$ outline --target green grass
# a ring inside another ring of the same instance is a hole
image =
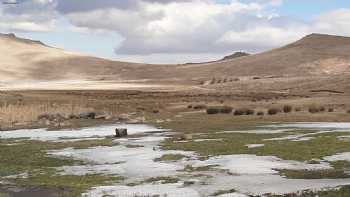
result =
[[[27,187],[55,188],[62,188],[70,190],[69,196],[80,196],[81,193],[87,190],[92,187],[115,183],[116,183],[123,179],[120,177],[101,175],[87,175],[83,176],[67,175],[56,175],[52,172],[48,172],[50,173],[36,174],[32,175],[25,179],[15,179],[14,181],[17,185]]]
[[[218,166],[216,165],[210,165],[206,166],[194,167],[191,165],[186,165],[184,169],[184,171],[189,172],[196,172],[209,171],[214,170],[212,169]]]
[[[167,154],[163,155],[159,158],[154,159],[154,161],[158,162],[161,161],[177,161],[182,159],[186,157],[185,155],[177,154]]]
[[[0,148],[0,177],[5,176],[12,175],[43,168],[48,167],[57,167],[67,165],[79,164],[83,163],[69,158],[60,158],[48,157],[46,152],[49,150],[54,150],[66,148],[71,147],[78,149],[80,149],[98,146],[108,146],[112,145],[112,139],[105,139],[103,140],[80,141],[76,142],[66,142],[58,143],[35,141],[22,141],[18,143],[14,143],[12,140],[13,145],[9,146],[5,144],[12,142],[9,140],[1,141]]]
[[[144,180],[143,183],[148,183],[161,182],[161,184],[167,184],[176,183],[180,181],[180,179],[175,177],[170,177],[166,176],[168,177],[154,177]]]
[[[71,147],[78,149],[81,149],[98,146],[112,146],[112,139],[104,139],[102,140],[81,141],[73,142],[65,142],[55,143],[51,142],[31,141],[26,140],[18,142],[11,140],[0,140],[0,179],[5,176],[14,175],[26,172],[28,174],[28,178],[24,178],[6,179],[15,183],[19,186],[25,187],[56,188],[62,188],[70,190],[68,196],[79,196],[84,191],[92,187],[106,184],[112,182],[116,182],[122,179],[117,176],[92,175],[80,176],[68,175],[62,176],[56,174],[55,167],[84,164],[84,162],[67,158],[62,158],[48,157],[47,151],[61,149]],[[11,144],[11,146],[5,145],[7,144]]]
[[[348,197],[350,193],[350,186],[345,186],[337,189],[333,189],[326,191],[312,192],[314,191],[304,191],[299,194],[295,194],[277,195],[268,195],[267,197],[305,197],[343,197]]]
[[[162,148],[169,150],[177,150],[194,151],[203,156],[211,156],[237,154],[252,154],[260,156],[276,156],[282,159],[288,160],[307,161],[314,159],[321,159],[326,156],[330,156],[342,152],[350,152],[350,143],[336,138],[341,134],[339,133],[319,134],[317,138],[307,141],[302,141],[296,142],[287,140],[275,141],[263,141],[266,139],[285,136],[292,133],[276,134],[253,134],[241,133],[219,134],[210,133],[206,138],[219,139],[223,139],[220,143],[213,141],[196,142],[192,141],[181,143],[174,142],[174,139],[167,139],[162,144]],[[247,144],[265,144],[265,146],[253,149],[248,149],[245,145]]]
[[[333,179],[346,178],[350,178],[350,176],[347,172],[350,168],[350,162],[346,161],[335,161],[337,162],[332,162],[330,163],[333,168],[334,169],[316,170],[279,170],[280,174],[290,179]]]

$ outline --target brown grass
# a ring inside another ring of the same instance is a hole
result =
[[[69,117],[71,115],[79,115],[80,113],[87,112],[93,110],[93,109],[86,107],[81,104],[77,103],[65,104],[58,104],[47,102],[48,103],[32,104],[21,104],[23,103],[11,104],[3,103],[0,107],[0,121],[1,125],[12,125],[18,123],[24,123],[37,121],[39,116],[45,114],[59,114],[65,117]]]

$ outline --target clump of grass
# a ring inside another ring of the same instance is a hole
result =
[[[272,108],[268,109],[268,112],[266,112],[270,115],[275,115],[279,113],[280,111],[280,109],[276,108]]]
[[[311,113],[315,113],[324,112],[325,111],[325,107],[319,106],[318,106],[314,104],[315,105],[310,105],[308,109],[309,112]]]
[[[257,112],[257,115],[260,116],[264,116],[265,114],[265,112],[261,111]]]
[[[14,180],[16,184],[21,186],[28,187],[26,186],[35,187],[41,186],[39,187],[54,188],[64,188],[70,190],[69,196],[80,196],[84,192],[92,187],[105,185],[108,184],[117,183],[124,178],[116,176],[98,175],[86,175],[82,176],[70,175],[56,175],[53,171],[48,173],[44,173],[34,174],[25,179],[21,179],[19,178]]]
[[[217,165],[210,165],[206,166],[194,167],[191,165],[187,165],[184,167],[184,171],[189,172],[195,172],[208,171],[212,170],[215,167],[217,167]]]
[[[144,181],[142,182],[147,183],[161,182],[161,184],[167,184],[176,183],[180,181],[180,179],[175,177],[170,177],[166,176],[168,177],[154,177],[147,179]]]
[[[228,114],[232,113],[233,109],[232,107],[226,106],[218,106],[214,107],[211,107],[207,108],[207,114],[217,114],[221,113],[224,114]]]
[[[303,110],[299,107],[296,107],[295,110],[295,112],[299,112]]]
[[[193,109],[198,110],[202,110],[207,108],[207,106],[203,104],[198,104],[200,105],[195,105],[194,104]]]
[[[220,190],[216,192],[213,194],[211,195],[213,196],[217,196],[225,194],[235,193],[237,191],[235,189],[231,189],[229,190]]]
[[[211,107],[206,110],[207,114],[211,114],[209,115],[215,114],[219,114],[220,113],[220,109],[213,107]]]
[[[330,179],[349,178],[350,176],[344,172],[344,170],[336,169],[328,169],[326,170],[280,170],[280,173],[287,178],[292,179]]]
[[[161,161],[177,161],[182,159],[186,157],[185,155],[177,154],[166,154],[164,155],[159,158],[154,159],[154,161],[158,162]]]
[[[284,113],[288,113],[292,112],[293,108],[292,106],[288,105],[284,105],[283,107],[283,111]]]
[[[228,106],[222,106],[220,109],[220,113],[227,114],[228,114],[232,113],[233,109],[232,107]]]
[[[248,115],[254,115],[255,111],[256,110],[246,108],[243,108],[235,110],[234,114],[235,116]]]

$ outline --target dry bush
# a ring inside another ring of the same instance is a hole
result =
[[[294,109],[296,110],[294,111],[299,112],[303,110],[299,107],[298,107]]]
[[[235,116],[248,115],[254,115],[255,111],[253,109],[241,108],[243,109],[239,109],[235,110],[234,114]]]
[[[350,110],[348,110],[347,113],[350,113]]]
[[[207,108],[207,114],[216,114],[220,113],[224,114],[228,114],[232,113],[233,109],[232,107],[226,106],[219,106],[215,107],[211,107]]]
[[[268,114],[271,115],[275,115],[279,113],[280,111],[280,109],[276,108],[271,108],[269,109],[268,110]]]
[[[228,114],[232,113],[233,109],[232,107],[228,106],[222,106],[220,109],[220,113]]]
[[[334,108],[330,108],[329,107],[328,112],[334,112]]]
[[[57,104],[48,102],[43,104],[2,104],[0,107],[0,123],[8,125],[19,123],[33,122],[38,120],[38,116],[39,117],[44,114],[59,114],[64,117],[68,117],[71,115],[77,115],[81,113],[87,112],[93,110],[86,107],[81,104]]]
[[[293,107],[289,105],[285,105],[284,107],[283,105],[283,111],[284,113],[288,113],[292,112],[293,108]]]
[[[206,110],[207,114],[213,115],[211,114],[216,114],[220,113],[220,109],[215,107],[211,107]]]
[[[315,105],[310,105],[308,109],[309,112],[312,113],[316,113],[323,112],[326,110],[324,109],[326,108]]]
[[[260,111],[256,113],[258,114],[256,115],[260,116],[264,116],[266,114],[264,112]]]
[[[193,106],[193,109],[198,110],[202,110],[207,108],[207,106],[203,104],[201,104]]]

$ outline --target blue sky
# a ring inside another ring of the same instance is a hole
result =
[[[101,57],[126,61],[154,63],[182,63],[192,61],[208,61],[238,51],[245,51],[256,53],[278,47],[301,38],[307,34],[315,32],[350,36],[350,1],[346,0],[192,0],[185,1],[173,0],[141,0],[116,1],[108,0],[86,0],[83,5],[77,0],[19,0],[21,5],[9,7],[0,6],[0,32],[13,32],[20,36],[42,41],[49,45],[68,50]]]

